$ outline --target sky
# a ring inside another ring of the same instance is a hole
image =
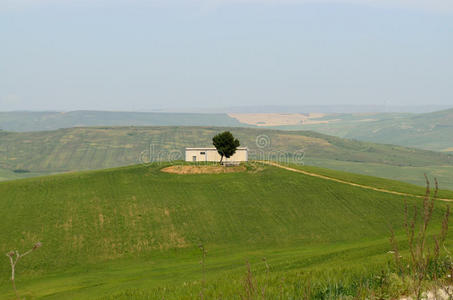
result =
[[[317,105],[453,105],[453,2],[449,0],[336,0],[329,1],[287,0],[63,0],[0,0],[0,110],[54,110],[65,111],[81,109],[143,111],[162,109],[284,105],[290,106]]]

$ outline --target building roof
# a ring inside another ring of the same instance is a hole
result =
[[[206,150],[204,151],[211,150],[216,151],[216,148],[214,147],[196,147],[192,148],[190,147],[186,147],[185,150]],[[248,150],[248,148],[246,147],[238,147],[237,150]]]

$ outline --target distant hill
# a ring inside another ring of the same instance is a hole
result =
[[[383,113],[421,113],[432,112],[447,109],[451,107],[447,105],[427,105],[405,106],[379,105],[303,105],[297,106],[271,105],[262,105],[258,106],[246,106],[226,107],[222,109],[210,109],[205,111],[217,112],[221,111],[231,113],[284,113],[288,114],[301,113],[314,113],[337,114]]]
[[[184,160],[184,147],[208,146],[212,145],[212,137],[217,133],[224,130],[231,130],[239,139],[242,145],[250,149],[250,159],[265,159],[296,162],[365,174],[397,179],[423,185],[423,174],[427,173],[439,178],[442,188],[453,187],[450,179],[453,172],[453,155],[390,145],[384,145],[339,138],[308,131],[284,131],[262,128],[201,127],[98,127],[94,128],[73,128],[51,131],[29,132],[0,132],[0,170],[0,176],[13,178],[60,172],[109,168],[159,160]]]
[[[12,249],[26,249],[38,241],[44,246],[19,262],[18,269],[18,285],[21,296],[31,299],[92,299],[137,288],[150,293],[148,297],[137,295],[136,299],[199,299],[200,288],[196,281],[202,279],[199,244],[203,244],[208,251],[206,266],[207,289],[223,294],[223,299],[232,299],[238,288],[242,288],[246,260],[258,265],[265,256],[271,266],[270,273],[280,277],[268,285],[279,294],[281,285],[290,285],[290,272],[307,272],[319,270],[334,270],[341,267],[345,270],[378,264],[385,266],[389,259],[388,230],[390,224],[398,234],[403,231],[403,204],[406,199],[410,205],[420,204],[420,199],[388,194],[267,166],[248,165],[246,171],[226,174],[182,175],[164,173],[159,170],[168,164],[159,165],[153,164],[28,179],[0,183],[0,233],[0,253],[6,253]],[[423,189],[396,182],[391,182],[323,170],[307,169],[332,177],[361,182],[377,183],[383,187],[423,194]],[[0,299],[12,299],[8,259],[1,259],[0,264]],[[436,229],[445,203],[437,202],[434,213],[434,220]],[[211,280],[220,280],[221,284],[212,284]],[[343,275],[341,283],[348,282]],[[313,277],[317,284],[321,279]]]
[[[121,112],[99,111],[82,111],[60,112],[21,112],[0,112],[0,129],[7,131],[36,131],[53,130],[62,128],[96,126],[242,126],[243,124],[225,114],[219,113],[210,114],[198,113],[174,113],[152,112]]]
[[[80,127],[102,126],[107,127],[116,126],[182,126],[237,127],[265,127],[286,130],[309,130],[340,137],[378,143],[398,145],[436,151],[453,152],[453,120],[453,109],[422,114],[404,113],[384,113],[380,112],[372,113],[336,113],[320,114],[305,112],[301,114],[277,113],[263,114],[263,120],[258,119],[260,114],[252,114],[196,113],[151,112],[118,112],[96,111],[50,112],[0,112],[0,130],[21,132],[36,131],[47,131],[65,128]],[[314,110],[318,107],[308,107]]]
[[[453,109],[423,114],[387,114],[383,113],[375,114],[335,114],[326,116],[319,120],[329,121],[325,123],[275,127],[280,129],[297,130],[311,130],[341,137],[373,142],[399,145],[437,151],[453,152]]]

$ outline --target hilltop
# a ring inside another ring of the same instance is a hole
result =
[[[18,286],[23,294],[50,299],[91,299],[110,294],[120,294],[131,289],[148,290],[165,286],[182,294],[165,297],[176,299],[195,289],[195,293],[188,299],[198,298],[200,272],[198,244],[202,244],[209,250],[207,279],[227,283],[218,278],[229,278],[229,288],[241,287],[242,266],[247,258],[256,263],[265,255],[272,266],[272,274],[289,274],[294,271],[339,268],[359,270],[365,264],[382,265],[388,256],[388,226],[392,224],[397,232],[401,232],[403,200],[408,201],[409,205],[420,203],[420,199],[379,192],[264,165],[247,164],[245,171],[220,174],[173,174],[160,171],[169,163],[162,163],[27,179],[0,183],[0,208],[2,215],[0,222],[0,252],[5,253],[14,248],[25,249],[39,240],[44,246],[21,262]],[[422,195],[424,189],[397,182],[314,168],[298,167],[306,170],[353,182],[375,184],[379,187]],[[0,260],[0,295],[4,297],[11,292],[7,261]],[[445,203],[438,201],[434,215],[437,223]],[[443,196],[452,196],[452,192],[443,192]],[[165,294],[164,290],[154,291]]]
[[[312,165],[397,179],[423,185],[423,174],[427,173],[439,178],[442,187],[453,187],[449,179],[453,172],[453,155],[446,154],[391,145],[385,145],[340,138],[308,131],[282,131],[263,128],[197,127],[93,127],[91,128],[74,128],[37,132],[0,132],[0,166],[3,170],[4,177],[14,178],[44,174],[115,167],[160,160],[180,160],[184,158],[184,147],[208,146],[212,144],[212,138],[215,134],[224,130],[230,130],[250,151],[249,155],[250,159],[290,161]]]

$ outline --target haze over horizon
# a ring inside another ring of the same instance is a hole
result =
[[[361,105],[390,107],[405,106],[451,106],[453,102],[453,60],[450,55],[453,51],[453,4],[448,1],[317,1],[295,0],[289,1],[255,0],[217,1],[63,1],[4,1],[0,2],[0,38],[2,63],[0,67],[0,111],[23,110],[112,110],[133,111],[176,110],[184,108],[216,109],[220,107],[257,106]]]
[[[110,109],[90,109],[58,110],[51,109],[43,110],[40,109],[36,110],[24,109],[14,110],[0,110],[0,113],[52,113],[99,112],[124,113],[163,113],[202,114],[294,114],[318,113],[329,114],[341,114],[382,113],[398,113],[421,114],[444,111],[449,110],[453,110],[453,105],[420,105],[410,106],[362,105],[336,105],[313,105],[291,106],[265,105],[249,106],[251,105],[223,107],[211,107],[207,108],[199,107],[185,107],[171,108],[149,109],[134,110]]]

